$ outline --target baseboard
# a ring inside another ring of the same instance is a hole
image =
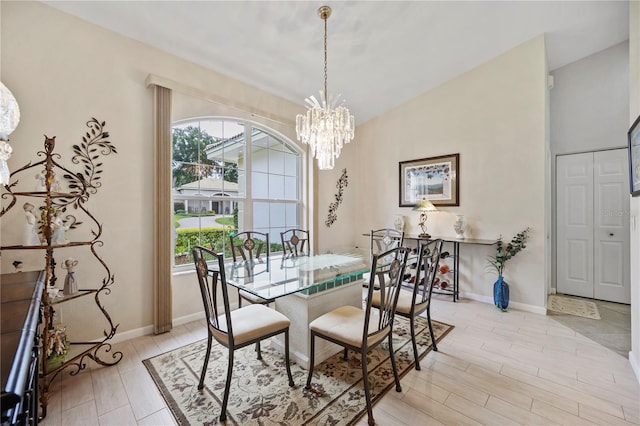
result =
[[[150,325],[139,328],[130,330],[123,332],[116,332],[113,338],[108,341],[108,343],[114,344],[140,337],[153,334],[154,329],[153,325]],[[196,313],[187,315],[173,320],[173,327],[178,326],[204,318],[204,310]]]
[[[639,384],[640,384],[640,365],[638,364],[638,360],[636,356],[634,355],[633,351],[629,351],[629,360],[633,370],[636,376],[636,378]]]
[[[541,307],[533,305],[526,304],[518,302],[509,302],[509,309],[514,308],[512,309],[528,312],[534,313],[542,315],[546,315],[547,312],[545,307]],[[472,300],[493,305],[494,305],[493,297],[491,296],[482,295],[471,293],[463,293],[465,294],[460,296]]]
[[[173,326],[178,326],[195,321],[200,320],[205,318],[205,314],[204,311],[200,311],[195,313],[184,316],[173,320]]]
[[[153,334],[154,329],[153,325],[149,325],[139,328],[130,330],[123,332],[116,332],[113,338],[108,341],[107,343],[115,344],[118,343],[147,335]]]

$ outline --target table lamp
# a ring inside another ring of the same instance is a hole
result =
[[[420,211],[419,223],[420,229],[421,227],[422,232],[419,236],[423,238],[430,238],[430,236],[426,230],[427,212],[432,211],[436,211],[436,208],[429,200],[423,199],[416,203],[413,209],[415,211]]]

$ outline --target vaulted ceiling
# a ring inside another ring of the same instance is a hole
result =
[[[550,71],[629,39],[628,1],[317,1],[316,1],[44,1],[48,5],[300,104],[310,95],[317,95],[323,84],[323,23],[316,10],[325,3],[334,9],[328,23],[328,84],[330,93],[341,93],[357,122],[362,123],[489,60],[538,35],[544,34]]]

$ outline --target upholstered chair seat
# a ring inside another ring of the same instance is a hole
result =
[[[241,345],[249,341],[254,342],[258,337],[279,332],[288,328],[290,324],[290,320],[284,315],[263,305],[258,304],[254,304],[230,312],[231,319],[233,330],[233,340],[235,345]],[[227,331],[226,323],[224,315],[218,317],[220,327],[220,331],[212,328],[212,332],[216,340],[224,344],[228,344],[229,335]]]
[[[396,308],[396,313],[406,316],[410,315],[414,309],[421,312],[425,310],[429,302],[416,303],[414,306],[413,295],[413,291],[401,290],[399,295],[398,302]],[[380,306],[380,301],[381,295],[380,291],[374,291],[372,303],[375,306]]]
[[[362,346],[364,325],[365,321],[365,313],[362,309],[351,306],[342,306],[318,318],[309,324],[310,330],[315,331],[322,331],[325,336],[334,339],[339,340],[353,346]],[[366,345],[373,346],[383,340],[387,335],[388,327],[379,330],[377,329],[378,319],[378,314],[373,312],[369,321],[369,330]]]

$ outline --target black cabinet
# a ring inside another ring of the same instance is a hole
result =
[[[41,314],[41,299],[43,292],[45,277],[45,272],[32,271],[9,274],[1,274],[0,279],[0,338],[2,393],[1,397],[2,425],[35,425],[38,421],[38,367]]]

